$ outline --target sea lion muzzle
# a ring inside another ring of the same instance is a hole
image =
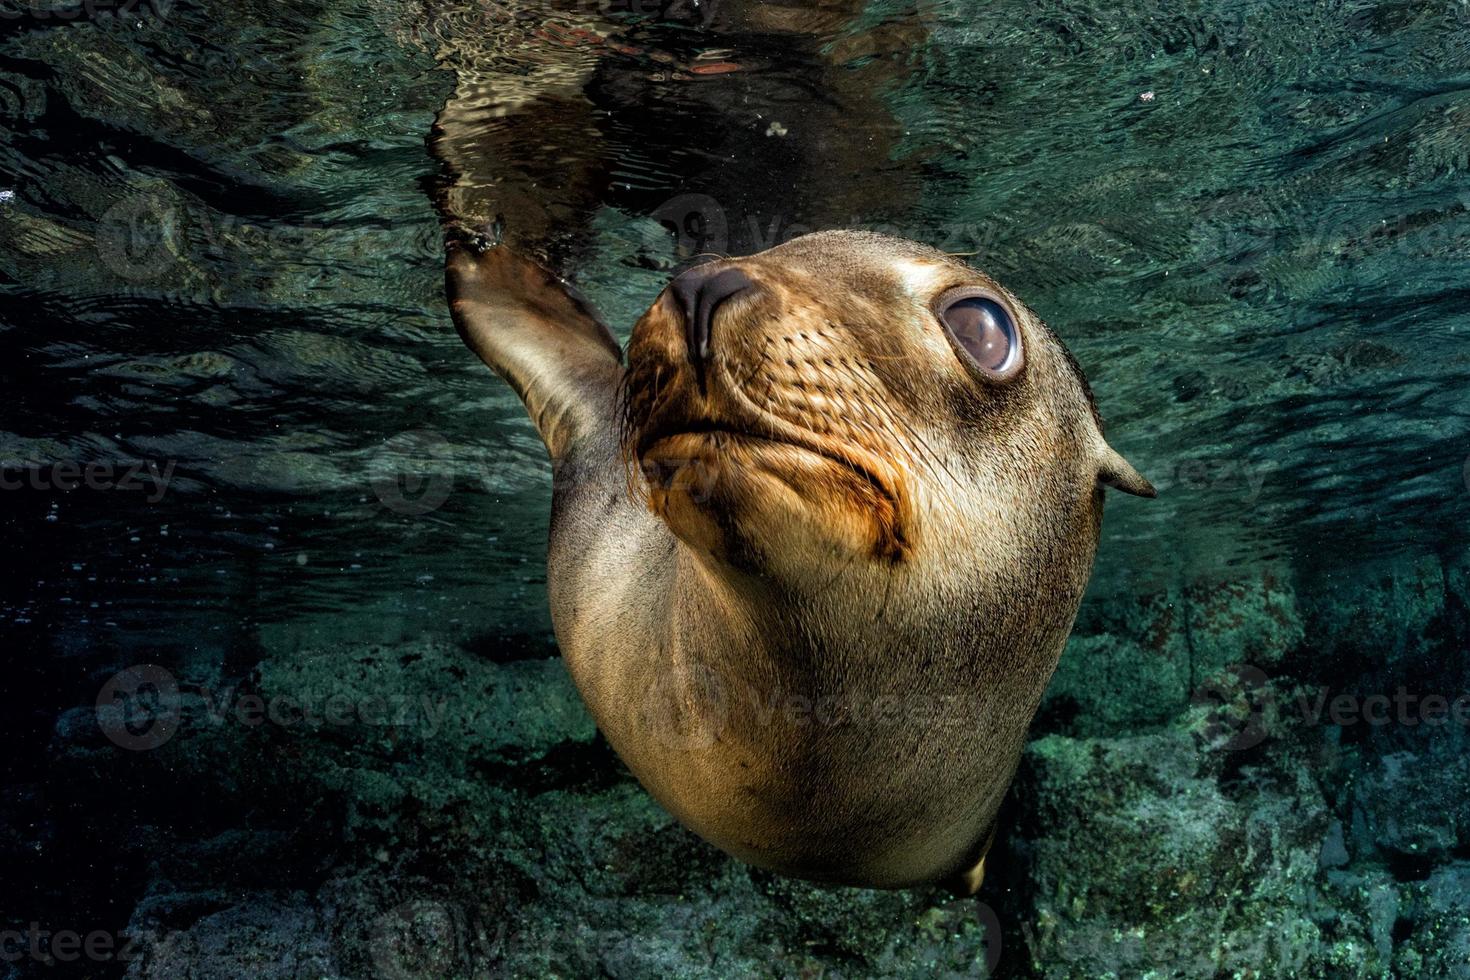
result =
[[[627,350],[628,370],[623,387],[623,442],[628,469],[645,477],[631,487],[691,548],[751,567],[763,564],[751,555],[771,547],[756,544],[750,532],[758,526],[770,529],[795,521],[826,537],[823,554],[867,554],[884,561],[900,560],[907,551],[910,512],[905,497],[907,452],[894,436],[900,430],[884,408],[895,397],[867,356],[852,348],[855,324],[847,319],[863,305],[826,301],[819,279],[768,266],[756,257],[701,265],[679,275],[635,328]],[[783,517],[765,504],[783,498]],[[886,348],[874,356],[891,357]]]

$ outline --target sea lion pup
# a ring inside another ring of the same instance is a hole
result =
[[[896,888],[945,881],[968,893],[979,887],[996,813],[1019,761],[1027,730],[1074,620],[1098,544],[1104,484],[1149,497],[1154,489],[1105,442],[1086,382],[1068,351],[1036,315],[990,278],[929,247],[865,232],[821,232],[753,256],[703,264],[677,277],[633,328],[625,368],[615,339],[553,276],[500,245],[481,251],[450,243],[446,280],[455,322],[467,344],[519,392],[556,465],[548,566],[551,617],[569,669],[601,731],[649,792],[692,830],[744,861],[793,876],[840,884]]]

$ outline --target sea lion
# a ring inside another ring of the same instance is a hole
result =
[[[835,884],[898,888],[945,880],[970,893],[979,885],[997,810],[1018,763],[1027,729],[1071,627],[1094,560],[1106,485],[1150,497],[1154,488],[1106,443],[1089,388],[1076,362],[1043,321],[998,283],[938,250],[869,232],[812,233],[751,257],[713,261],[680,274],[634,326],[624,365],[617,342],[580,299],[504,245],[477,250],[451,242],[446,277],[454,321],[468,345],[519,392],[556,465],[548,565],[551,618],[568,667],[602,733],[651,795],[695,832],[743,861],[790,875]]]

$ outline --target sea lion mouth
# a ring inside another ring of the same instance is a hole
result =
[[[776,418],[761,424],[741,424],[726,419],[666,419],[647,426],[627,447],[629,460],[643,476],[643,494],[655,512],[664,512],[672,492],[697,507],[729,505],[719,488],[739,485],[746,474],[759,472],[784,483],[817,508],[836,498],[846,501],[840,508],[868,527],[875,557],[896,561],[907,553],[905,506],[900,481],[885,462],[858,447],[837,444],[814,433],[807,434]]]
[[[634,452],[639,460],[646,460],[656,455],[659,444],[687,437],[709,441],[718,451],[724,441],[746,441],[799,450],[820,457],[845,468],[896,503],[897,492],[888,479],[881,475],[876,462],[863,459],[867,454],[857,450],[838,451],[822,445],[815,439],[802,439],[750,431],[711,421],[648,431],[638,442]]]

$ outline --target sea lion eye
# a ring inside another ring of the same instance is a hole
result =
[[[1022,360],[1021,341],[1014,317],[1006,305],[997,297],[983,290],[961,289],[945,294],[938,305],[938,314],[954,341],[982,372],[997,379],[1010,377],[1019,369]]]

